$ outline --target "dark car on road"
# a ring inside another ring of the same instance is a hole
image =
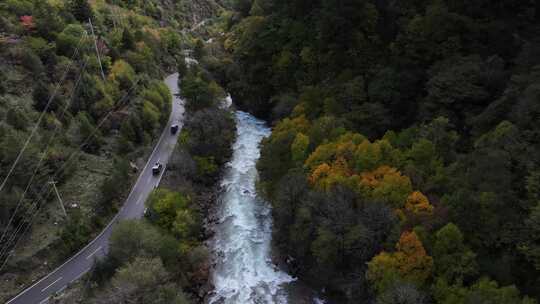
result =
[[[171,129],[171,134],[173,134],[173,135],[177,133],[179,129],[179,125],[175,124],[176,125],[172,125],[170,131]]]
[[[158,175],[161,171],[163,167],[163,165],[161,163],[157,162],[152,168],[152,174],[154,175]]]

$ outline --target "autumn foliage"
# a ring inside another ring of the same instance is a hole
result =
[[[502,294],[511,289],[492,283],[515,284],[521,292],[540,299],[540,148],[538,144],[540,87],[538,25],[540,18],[540,1],[452,1],[448,0],[398,1],[353,0],[349,1],[257,1],[237,1],[239,19],[225,33],[225,48],[231,52],[232,68],[227,70],[232,97],[244,107],[276,123],[276,131],[263,145],[259,167],[261,184],[274,208],[276,244],[298,262],[298,275],[338,295],[340,303],[426,303],[449,304],[476,303],[520,303],[518,293],[510,297]],[[409,256],[402,249],[392,253],[388,249],[403,231],[414,231],[435,261],[433,279],[422,285],[407,281],[370,296],[362,289],[366,261],[373,259],[398,276],[403,276],[400,258]],[[301,117],[307,120],[306,128],[293,127],[291,121]],[[383,227],[390,227],[392,234],[380,233]],[[340,238],[349,240],[341,244],[335,240]]]
[[[417,235],[413,232],[404,232],[396,245],[396,251],[392,253],[382,252],[373,258],[368,264],[367,278],[373,285],[378,292],[383,291],[396,281],[406,281],[420,285],[424,284],[431,275],[433,268],[433,258],[428,255]]]
[[[427,197],[422,193],[418,191],[415,191],[409,195],[405,204],[405,209],[412,214],[421,216],[424,215],[428,216],[433,214],[433,207],[430,203]]]
[[[340,157],[331,164],[324,163],[315,168],[312,174],[310,175],[309,180],[317,189],[328,191],[334,187],[338,185],[346,185],[350,187],[354,187],[355,181],[358,176],[353,174],[353,173],[348,166],[346,161],[344,158]]]
[[[23,27],[28,31],[31,31],[35,29],[35,24],[32,16],[25,15],[20,17],[20,22]]]
[[[408,194],[412,192],[412,185],[410,179],[406,176],[405,176],[395,168],[387,166],[381,166],[375,170],[367,172],[361,174],[360,186],[367,195],[374,199],[386,202],[395,208],[400,208],[404,206]]]

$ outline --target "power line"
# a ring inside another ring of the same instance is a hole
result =
[[[19,200],[14,212],[10,218],[6,227],[0,239],[0,245],[4,238],[20,207],[28,191],[33,183],[34,179],[39,171],[48,152],[60,129],[60,125],[56,124],[52,137],[50,136],[46,146],[42,154],[24,191]],[[78,78],[72,90],[70,102],[65,105],[62,112],[63,117],[67,112],[69,108],[72,103],[75,92],[80,83],[82,79],[82,74],[86,67],[88,62],[85,60]]]
[[[79,147],[79,149],[71,154],[67,161],[57,170],[53,176],[53,180],[55,178],[66,168],[70,161],[74,159],[74,157],[81,153],[81,149],[85,146],[92,137],[98,132],[100,127],[106,122],[108,118],[116,109],[111,109],[107,114],[100,122],[93,131]],[[12,235],[8,242],[4,248],[5,249],[0,250],[0,259],[8,250],[9,246],[17,236],[20,229],[19,227]],[[120,107],[130,94],[136,87],[141,79],[137,79],[137,80],[121,99],[120,102]],[[37,206],[40,201],[36,201],[32,206]],[[22,237],[22,234],[15,243],[15,246]],[[44,185],[41,192],[44,193],[46,188]],[[39,200],[43,202],[43,197]]]
[[[3,255],[7,254],[5,259],[1,266],[0,267],[0,273],[7,264],[7,263],[17,245],[22,238],[26,233],[31,226],[36,216],[39,212],[39,209],[38,202],[37,202],[31,207],[35,210],[32,210],[31,215],[23,232],[19,238],[16,238],[16,235],[24,225],[24,221],[21,222],[21,223],[18,227],[14,238],[11,238],[8,244],[15,240],[15,242],[12,250],[10,252],[9,247],[10,246],[5,247],[5,249],[1,251],[0,252],[0,262]],[[50,193],[46,196],[47,199],[51,192],[48,192]],[[40,200],[44,200],[43,198]]]
[[[10,235],[6,242],[6,244],[0,251],[0,259],[5,253],[9,252],[12,243],[15,242],[15,244],[20,240],[22,236],[18,237],[19,233],[25,224],[25,222],[27,222],[29,217],[26,217],[18,224],[15,230],[15,232]],[[42,195],[40,194],[36,194],[38,197],[25,212],[30,215],[39,210],[39,203],[41,203],[44,199]],[[46,194],[46,198],[48,198],[51,192],[51,189],[48,190],[50,191]]]
[[[53,132],[52,136],[50,136],[46,146],[42,153],[42,154],[25,189],[18,202],[17,206],[10,219],[0,239],[0,243],[5,239],[6,234],[9,230],[9,228],[12,223],[30,188],[33,183],[35,178],[41,167],[46,156],[60,129],[60,125],[57,124]],[[62,115],[66,114],[74,98],[77,89],[82,79],[82,75],[86,67],[88,62],[85,60],[80,72],[78,78],[73,87],[71,94],[70,102],[66,103],[62,111]],[[12,240],[14,235],[18,234],[18,229],[16,229],[11,236],[8,237],[8,242],[6,243],[5,247],[9,249],[10,242],[9,240]],[[4,251],[3,247],[0,251],[0,257],[2,256],[1,252]],[[28,209],[26,212],[28,213]]]
[[[19,152],[8,173],[0,186],[0,194],[21,158],[23,154],[26,150],[30,142],[36,133],[42,121],[52,102],[56,96],[61,85],[65,81],[73,63],[73,59],[78,55],[80,47],[84,37],[81,37],[78,43],[71,60],[59,82],[57,84],[45,107],[39,117],[37,122],[32,130],[30,135],[25,142],[22,148]]]
[[[105,76],[102,64],[98,46],[96,37],[91,19],[90,17],[89,20],[88,19],[90,25],[93,38],[98,61],[99,62],[101,74],[103,81],[105,81]]]
[[[3,182],[0,186],[0,192],[1,192],[6,183],[27,147],[29,143],[35,134],[46,112],[50,106],[61,85],[65,80],[73,62],[70,62],[65,73],[56,87],[53,94],[48,101],[47,104],[33,130],[30,137],[27,140],[24,146]],[[71,154],[67,161],[56,171],[53,178],[56,178],[67,166],[74,157],[81,153],[81,149],[92,139],[113,112],[114,113],[115,109],[110,110],[95,128],[92,133],[88,136],[80,146],[78,150]],[[25,221],[23,221],[9,239],[4,249],[0,251],[0,258],[9,250],[9,246],[13,239],[17,239],[17,235]],[[89,21],[94,38],[94,44],[100,65],[102,79],[105,79],[103,68],[101,63],[99,51],[91,20]],[[119,105],[123,107],[123,103],[135,87],[136,88],[140,80],[140,77],[120,100]],[[13,215],[0,240],[4,239],[5,233],[9,230],[9,226],[18,210],[20,205],[24,198],[21,198]],[[83,37],[81,37],[74,53],[72,59],[78,54]],[[36,201],[31,208],[36,207],[36,211],[39,210],[38,205],[39,201]],[[24,234],[24,233],[15,241],[15,247]],[[30,182],[25,190],[25,195],[30,186]],[[40,163],[46,155],[46,151],[42,156]],[[31,224],[30,221],[25,230],[25,233]],[[7,262],[8,257],[0,269],[0,271]],[[34,173],[37,173],[38,169],[37,167]],[[32,182],[35,175],[34,174],[31,180]],[[41,190],[45,190],[44,186]],[[35,216],[35,213],[32,218]]]
[[[73,159],[73,157],[81,153],[85,145],[96,135],[99,130],[107,120],[117,109],[113,108],[104,116],[96,126],[89,136],[85,139],[81,145],[79,145],[78,150],[72,153],[66,162],[57,170],[53,176],[53,178],[58,177],[58,174],[66,168],[68,163]],[[138,84],[141,79],[137,79],[137,80],[121,99],[120,98],[119,106],[123,106],[122,102],[123,103]]]

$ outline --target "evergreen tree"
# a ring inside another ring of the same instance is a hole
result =
[[[5,93],[7,85],[6,87],[7,77],[3,74],[5,73],[0,73],[0,95]]]
[[[196,58],[194,59],[200,60],[205,56],[204,43],[201,39],[197,39],[195,43],[195,46],[193,52],[193,56]]]
[[[79,124],[80,143],[84,144],[82,149],[88,153],[96,153],[99,149],[101,145],[102,140],[101,133],[94,125],[91,121],[91,119],[86,112],[80,112],[77,117]]]
[[[15,128],[19,130],[23,130],[26,129],[27,123],[28,122],[25,116],[20,110],[15,108],[12,108],[8,110],[6,117],[6,121]]]
[[[91,7],[87,0],[72,0],[71,3],[70,8],[71,12],[76,19],[81,22],[87,22],[93,16]]]
[[[124,50],[133,50],[135,47],[135,40],[129,29],[125,28],[122,35],[122,46]]]
[[[44,111],[47,106],[50,97],[50,93],[49,86],[40,80],[36,85],[33,91],[34,108],[38,111]]]

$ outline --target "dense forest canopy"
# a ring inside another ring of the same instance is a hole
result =
[[[214,201],[213,190],[230,155],[234,132],[234,118],[220,103],[229,91],[238,107],[270,121],[274,130],[261,149],[259,190],[273,205],[274,239],[278,254],[286,256],[288,271],[335,303],[460,303],[534,304],[540,299],[540,32],[540,0],[476,0],[241,0],[203,1],[7,0],[0,3],[0,177],[7,182],[0,189],[0,251],[1,279],[0,297],[10,297],[21,283],[33,280],[25,272],[49,272],[43,261],[49,258],[57,264],[84,245],[118,209],[132,176],[129,160],[142,156],[169,116],[171,95],[161,80],[165,70],[179,69],[181,94],[186,101],[186,124],[171,163],[168,188],[156,190],[148,202],[146,220],[123,223],[113,234],[110,255],[93,270],[87,290],[94,303],[132,302],[181,303],[203,300],[210,267],[203,224]],[[81,202],[80,206],[69,210],[69,221],[61,216],[48,183],[52,175],[66,200]],[[33,241],[22,247],[26,252],[8,260],[20,239]],[[224,5],[220,18],[201,23]],[[183,49],[190,49],[195,60],[185,63]],[[191,33],[197,29],[204,35],[195,39]],[[21,163],[9,174],[13,162]]]
[[[237,0],[230,3],[236,12],[223,15],[226,33],[220,41],[225,54],[213,68],[214,73],[231,93],[239,106],[273,122],[273,135],[264,142],[259,168],[261,177],[260,187],[274,206],[275,242],[282,254],[295,258],[294,273],[341,302],[357,303],[361,299],[373,298],[379,303],[532,303],[540,294],[540,90],[538,70],[540,66],[540,1],[430,0],[406,1],[378,0]]]

